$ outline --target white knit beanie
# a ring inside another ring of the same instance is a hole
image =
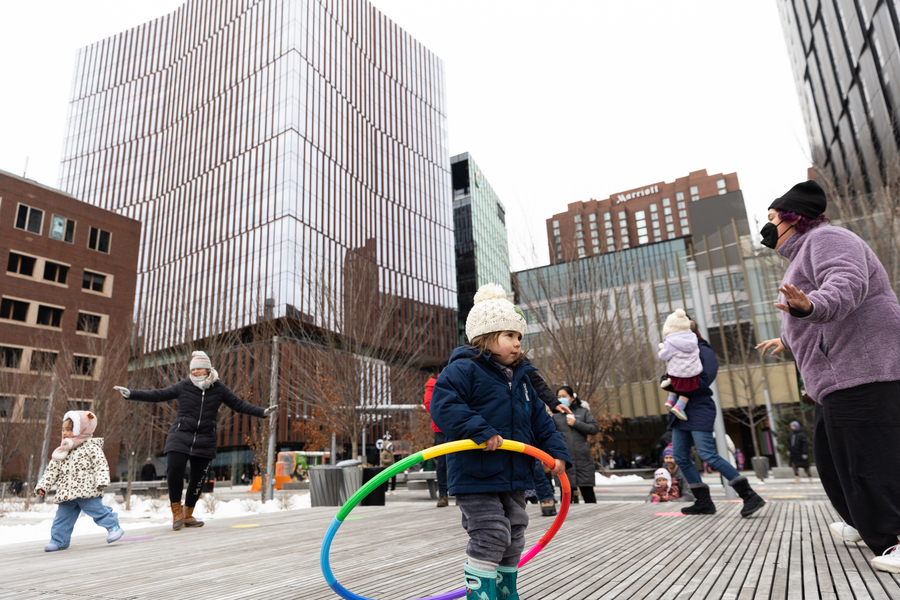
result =
[[[202,351],[194,351],[192,354],[192,358],[190,364],[190,370],[199,369],[212,369],[211,361],[206,353]]]
[[[664,337],[670,334],[685,331],[690,331],[691,327],[691,320],[687,317],[685,312],[682,308],[677,309],[667,317],[663,329],[663,335]]]
[[[480,287],[474,298],[474,305],[467,318],[466,325],[466,334],[469,342],[482,335],[500,331],[516,331],[524,335],[527,327],[527,323],[521,311],[506,299],[507,295],[501,286],[497,284],[490,283]]]

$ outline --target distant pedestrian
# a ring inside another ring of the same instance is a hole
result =
[[[596,435],[599,431],[599,426],[595,418],[589,410],[583,406],[572,387],[568,386],[561,386],[557,391],[557,397],[562,404],[570,408],[573,414],[553,414],[553,420],[557,429],[561,435],[572,461],[572,466],[565,471],[571,486],[577,487],[585,503],[596,503],[596,497],[594,492],[595,478],[595,463],[587,436]],[[573,502],[575,497],[573,493]]]
[[[439,498],[436,507],[447,507],[449,504],[449,497],[447,483],[446,456],[441,455],[434,458]],[[425,385],[424,404],[426,411],[430,412],[430,404],[434,386],[440,373],[434,373],[428,380]],[[446,442],[446,438],[432,420],[431,425],[433,432],[433,439],[435,447]]]
[[[383,447],[380,453],[380,466],[384,468],[392,466],[395,462],[393,451],[393,444],[390,442],[386,442]],[[390,479],[390,488],[389,495],[395,495],[396,483],[396,475]]]
[[[209,358],[204,352],[196,351],[192,354],[189,377],[161,390],[132,390],[119,386],[113,386],[126,399],[149,402],[178,401],[177,413],[166,438],[165,449],[167,457],[167,482],[173,518],[173,531],[185,527],[200,527],[204,522],[193,518],[192,513],[199,497],[210,466],[216,455],[216,425],[219,408],[223,403],[236,412],[260,418],[267,417],[277,409],[277,404],[266,408],[247,403],[240,399],[219,380],[217,371],[213,369]],[[183,507],[181,503],[187,464],[189,460],[191,468],[189,484]]]
[[[745,457],[743,453],[740,448],[737,448],[735,452],[735,460],[739,471],[744,469],[745,463]]]
[[[152,458],[148,457],[144,466],[142,467],[140,476],[142,481],[152,481],[156,479],[157,475],[155,467],[152,463]]]
[[[810,469],[809,450],[809,445],[808,438],[802,430],[799,421],[792,421],[790,424],[791,431],[789,435],[788,447],[790,459],[790,463],[793,468],[794,476],[794,483],[800,483],[799,469],[803,468],[811,484],[813,480]]]
[[[51,454],[51,459],[35,489],[35,493],[43,497],[55,484],[57,489],[55,499],[57,509],[51,529],[51,542],[44,547],[47,552],[62,550],[69,547],[74,526],[81,512],[93,518],[94,522],[108,531],[107,543],[112,543],[121,538],[124,532],[119,525],[117,515],[110,507],[103,504],[101,499],[103,489],[110,484],[109,467],[103,452],[103,438],[92,438],[97,425],[97,416],[89,411],[67,411],[63,418],[61,445]]]
[[[555,458],[553,473],[557,475],[565,470],[569,457],[564,443],[527,375],[534,367],[522,361],[521,340],[527,326],[523,313],[506,299],[506,293],[498,284],[488,284],[480,288],[466,322],[466,335],[471,344],[456,349],[435,385],[431,406],[433,419],[450,441],[470,439],[485,449],[460,452],[448,456],[448,474],[449,492],[454,495],[463,515],[462,523],[469,537],[464,568],[467,597],[475,599],[516,598],[518,563],[525,546],[525,532],[529,518],[525,508],[525,491],[533,487],[534,460],[530,456],[515,452],[497,452],[505,439],[533,445]]]

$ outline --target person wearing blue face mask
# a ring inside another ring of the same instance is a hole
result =
[[[594,467],[595,461],[591,452],[588,436],[597,434],[599,430],[599,425],[587,406],[578,399],[576,394],[570,386],[562,386],[557,391],[557,397],[561,404],[571,409],[571,414],[565,414],[557,413],[552,416],[557,429],[560,433],[572,459],[572,467],[566,470],[566,474],[572,486],[577,487],[586,503],[596,503],[594,488],[595,479],[594,474]],[[573,502],[576,498],[573,493]]]

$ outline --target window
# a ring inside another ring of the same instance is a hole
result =
[[[26,205],[19,204],[18,209],[15,227],[19,229],[40,235],[42,230],[43,211]]]
[[[45,280],[62,284],[66,284],[67,280],[67,275],[69,268],[68,266],[48,261],[45,262],[43,279]]]
[[[604,220],[606,221],[610,221],[611,219],[610,214],[611,213],[608,212],[604,213]]]
[[[629,244],[629,236],[627,235],[623,235],[622,237],[622,241],[623,245],[625,245]]]
[[[85,270],[82,288],[88,290],[102,293],[104,289],[106,277],[103,275]]]
[[[55,365],[58,353],[52,352],[38,351],[36,350],[32,351],[30,367],[31,371],[39,372],[51,370]]]
[[[595,223],[596,221],[596,213],[591,213],[588,215],[590,223]]]
[[[552,227],[554,228],[558,228],[559,226],[559,221],[557,220],[553,220],[552,223]]]
[[[37,324],[57,328],[61,327],[61,319],[63,312],[62,308],[48,306],[42,305],[38,305]]]
[[[555,248],[556,251],[561,251],[561,245],[559,244],[557,244]]]
[[[682,285],[678,282],[668,283],[668,296],[665,284],[655,286],[654,293],[657,303],[666,303],[670,301],[675,302],[682,302]],[[689,286],[685,285],[683,289],[685,294],[685,299],[691,298],[691,291]],[[662,320],[665,321],[665,316]]]
[[[0,319],[6,319],[24,322],[26,321],[29,306],[28,302],[21,301],[7,298],[3,298],[0,304]]]
[[[576,239],[583,239],[584,237],[584,235],[582,231],[577,231],[575,235]]]
[[[575,216],[574,214],[574,222],[577,223],[581,223],[582,221],[582,217],[580,214],[576,214]]]
[[[621,309],[626,308],[630,305],[629,299],[629,295],[627,291],[619,291],[616,294],[617,309]]]
[[[0,418],[12,419],[12,417],[16,402],[16,398],[13,396],[0,396]]]
[[[582,231],[583,229],[582,225],[581,223],[577,223],[575,227],[576,229],[576,231]]]
[[[674,224],[670,224],[672,223],[668,224],[667,223],[666,228],[667,232],[674,232]]]
[[[557,228],[556,227],[553,231],[553,235],[555,236],[559,236],[560,234],[560,230]]]
[[[584,245],[584,241],[583,239],[579,239],[578,241],[577,239],[576,246],[579,247],[583,247]]]
[[[85,411],[92,410],[92,401],[88,400],[69,400],[67,403],[67,409],[70,410],[81,411]]]
[[[682,234],[684,235],[688,235],[690,234],[690,230],[689,227],[685,226],[682,229]]]
[[[732,288],[735,291],[742,291],[746,288],[742,273],[731,273],[731,289],[729,287],[727,274],[715,276],[707,279],[709,294],[729,292]]]
[[[77,327],[76,326],[77,331],[94,334],[99,334],[101,320],[101,316],[82,312],[78,312],[78,316]]]
[[[607,246],[612,247],[614,246],[614,238],[612,237],[607,237]]]
[[[623,336],[631,335],[633,331],[632,322],[630,318],[621,318],[620,321],[621,332]]]
[[[94,373],[96,362],[96,358],[84,356],[76,356],[73,357],[72,368],[72,374],[75,375],[91,377]]]
[[[593,231],[597,230],[597,224],[596,222],[592,222],[591,224],[590,222],[590,229]]]
[[[678,212],[678,216],[681,218],[683,218],[687,217],[687,211],[685,210],[679,210]]]
[[[578,248],[578,253],[579,257],[584,257],[586,254],[585,248],[581,247]]]
[[[661,237],[661,233],[660,229],[656,228],[653,229],[653,234],[657,240]]]
[[[541,333],[539,332],[524,335],[522,341],[521,346],[525,348],[532,348],[541,347]]]
[[[558,236],[557,235],[554,239],[554,240],[556,243],[560,243],[561,242],[561,238]]]
[[[690,189],[690,194],[693,195],[697,195],[698,193],[698,187],[696,186],[691,186]]]
[[[665,222],[668,223],[673,223],[673,218],[671,215],[667,215],[666,217],[665,215]]]
[[[671,215],[672,213],[672,211],[671,207],[665,207],[663,212],[665,216],[666,215]]]
[[[624,236],[627,236],[628,232],[628,228],[626,227],[621,227],[620,230],[620,234]]]
[[[36,263],[36,259],[32,257],[19,254],[11,251],[9,255],[8,266],[8,272],[30,277],[33,276],[34,268]]]
[[[599,236],[599,232],[595,230],[594,230],[590,232],[591,237],[593,238],[597,238]]]
[[[718,193],[719,195],[723,195],[727,193],[726,183],[724,179],[718,179],[717,182]]]
[[[680,223],[681,227],[687,227],[688,225],[688,219],[684,218],[682,219],[680,219]]]
[[[712,304],[710,308],[710,322],[718,324],[719,320],[721,316],[721,322],[735,321],[734,302],[724,302],[718,305]],[[751,319],[750,305],[747,301],[737,303],[739,321],[747,321]]]
[[[679,201],[677,204],[678,209],[685,209],[686,205],[684,201]]]
[[[652,213],[656,213],[658,209],[656,204],[651,204],[649,207],[649,211]]]
[[[670,206],[670,199],[668,198],[664,198],[663,197],[662,202],[663,207],[667,207]]]
[[[547,322],[548,318],[548,308],[545,306],[540,306],[530,309],[524,309],[523,311],[527,323],[532,324]]]
[[[108,232],[94,227],[90,227],[89,239],[88,244],[88,248],[100,252],[109,253],[110,240],[111,234]]]
[[[676,200],[684,200],[684,193],[682,192],[677,192],[676,195]]]
[[[0,346],[0,368],[18,369],[20,364],[24,349],[4,346]]]
[[[592,239],[592,244],[595,248],[595,250],[600,247],[600,242],[599,238],[596,238],[596,237]]]
[[[51,221],[51,226],[49,234],[50,238],[69,243],[73,243],[74,237],[75,221],[57,215],[53,215]]]
[[[557,252],[556,257],[558,260],[561,259],[562,259],[562,254],[561,252]]]
[[[618,215],[620,225],[625,222],[627,222],[627,214],[624,210],[618,213]]]

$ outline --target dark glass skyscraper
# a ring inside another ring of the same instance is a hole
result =
[[[782,23],[808,133],[814,165],[841,184],[848,183],[859,191],[870,191],[882,185],[887,174],[896,170],[900,143],[900,127],[895,118],[900,108],[900,27],[898,2],[881,0],[778,0]]]
[[[324,285],[340,290],[345,265],[368,262],[365,273],[380,294],[408,301],[418,311],[434,309],[447,324],[456,308],[452,224],[443,65],[441,60],[364,0],[335,3],[312,0],[237,0],[216,3],[191,0],[172,13],[81,49],[77,56],[60,176],[60,188],[86,201],[140,220],[143,224],[135,313],[150,350],[252,324],[260,316],[295,316],[323,326],[315,288]],[[430,355],[444,355],[453,344],[452,327],[434,334]]]

